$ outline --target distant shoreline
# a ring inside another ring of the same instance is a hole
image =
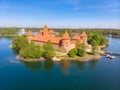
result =
[[[5,35],[0,34],[1,37],[6,36],[4,37],[11,36],[18,36],[18,34],[3,34]]]

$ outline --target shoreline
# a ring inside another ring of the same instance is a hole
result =
[[[77,61],[87,61],[100,59],[102,56],[103,55],[91,55],[87,56],[81,57],[70,58],[72,57],[62,58],[62,60]]]
[[[27,62],[31,62],[44,61],[46,59],[43,57],[36,59],[26,59],[22,57],[18,58],[22,61]]]
[[[91,55],[87,56],[81,57],[75,57],[73,58],[69,57],[59,58],[57,59],[61,59],[59,61],[67,60],[70,61],[84,61],[97,60],[101,58],[103,56],[101,55]],[[43,57],[42,57],[38,59],[26,59],[21,57],[19,58],[21,61],[28,62],[34,62],[47,60]],[[57,61],[59,60],[55,60],[51,59],[53,62]]]
[[[18,34],[3,34],[5,35],[0,34],[0,37],[11,37],[18,36]]]

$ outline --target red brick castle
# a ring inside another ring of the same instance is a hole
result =
[[[38,34],[34,36],[30,30],[27,34],[27,38],[29,42],[33,41],[34,43],[38,45],[42,45],[48,41],[50,41],[52,43],[54,47],[58,49],[62,49],[66,51],[67,53],[70,49],[75,48],[77,42],[79,41],[81,43],[87,43],[87,34],[84,32],[80,35],[77,34],[71,39],[67,31],[65,31],[65,33],[61,36],[63,37],[57,37],[55,36],[55,32],[52,30],[48,30],[48,27],[45,25],[43,29],[39,31],[39,33]]]

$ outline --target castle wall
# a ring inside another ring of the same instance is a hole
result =
[[[71,44],[70,45],[70,49],[72,49],[76,47],[75,43]]]
[[[41,46],[45,44],[45,42],[35,41],[34,40],[35,45],[40,45]],[[59,49],[59,45],[57,44],[52,44],[55,49]]]
[[[27,38],[29,43],[30,43],[33,38],[33,36],[28,36]]]
[[[40,45],[41,46],[45,44],[43,42],[35,41],[34,40],[35,45]]]

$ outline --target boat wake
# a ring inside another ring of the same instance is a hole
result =
[[[17,64],[21,62],[15,57],[16,58],[8,58],[9,63],[17,63]]]

